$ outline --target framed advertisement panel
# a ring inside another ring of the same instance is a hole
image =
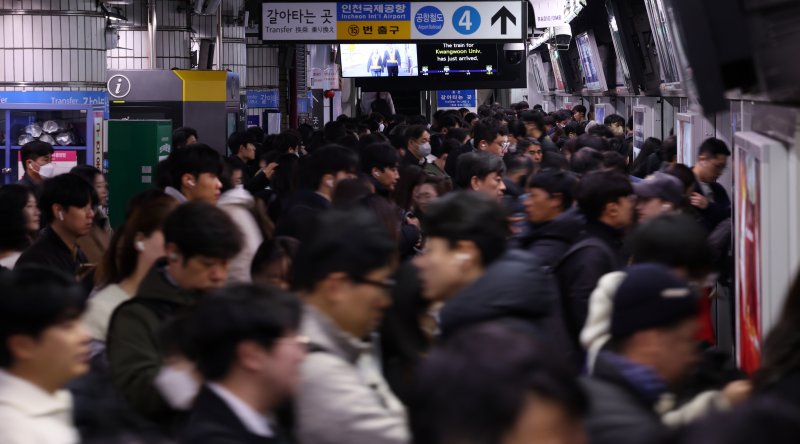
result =
[[[736,311],[736,356],[740,368],[751,375],[760,366],[763,340],[778,318],[796,266],[791,257],[796,256],[797,245],[793,245],[791,231],[798,228],[791,224],[791,214],[797,211],[797,190],[787,190],[790,169],[798,160],[779,142],[753,132],[740,132],[735,135],[733,164],[734,176],[734,232]]]

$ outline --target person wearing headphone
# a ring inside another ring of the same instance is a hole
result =
[[[507,326],[524,334],[541,335],[551,341],[565,340],[565,332],[556,329],[557,324],[551,321],[558,296],[555,280],[539,266],[535,256],[523,250],[507,250],[509,228],[505,213],[497,200],[483,194],[469,191],[458,191],[446,195],[430,205],[423,223],[423,231],[427,235],[425,250],[413,259],[414,266],[418,267],[423,297],[429,300],[444,303],[438,315],[441,337],[446,339],[467,327],[490,321]]]
[[[224,211],[206,202],[189,202],[179,206],[167,216],[163,225],[164,255],[148,271],[139,285],[135,296],[119,305],[111,316],[106,339],[106,349],[112,382],[135,412],[167,430],[171,430],[181,411],[189,408],[199,388],[199,382],[194,378],[192,365],[175,350],[181,339],[178,319],[180,314],[189,310],[209,292],[223,286],[228,278],[228,263],[242,248],[242,235],[232,219]],[[151,247],[143,237],[133,242],[133,246],[147,250]],[[167,335],[163,333],[168,326],[172,326]],[[164,344],[165,339],[176,344]]]
[[[87,297],[91,288],[91,276],[95,264],[89,264],[85,255],[77,245],[77,239],[88,234],[92,230],[94,215],[93,202],[97,199],[95,189],[78,175],[70,173],[56,176],[44,182],[39,203],[42,225],[45,227],[38,238],[19,258],[16,265],[31,264],[45,265],[85,281],[84,289]]]
[[[222,185],[219,179],[223,169],[222,157],[217,151],[205,144],[193,144],[172,152],[167,160],[171,184],[164,189],[165,193],[181,203],[189,201],[204,201],[215,205],[220,197]]]

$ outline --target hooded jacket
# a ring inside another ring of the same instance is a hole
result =
[[[217,205],[230,216],[241,232],[243,241],[241,250],[229,263],[229,269],[228,282],[242,282],[247,283],[251,282],[250,267],[253,258],[264,239],[260,228],[252,212],[255,208],[255,200],[249,192],[240,186],[222,193]]]
[[[585,218],[579,210],[571,208],[551,221],[533,228],[529,236],[523,242],[524,247],[538,258],[543,266],[554,267],[577,239],[581,236],[586,224]]]
[[[132,408],[143,416],[160,425],[169,426],[175,418],[175,412],[165,401],[154,385],[154,381],[162,365],[161,345],[159,340],[161,328],[170,317],[194,305],[199,298],[199,293],[180,289],[169,281],[164,271],[165,263],[163,260],[156,263],[142,282],[136,296],[118,307],[113,313],[109,327],[106,348],[109,362],[112,381]]]
[[[538,335],[549,329],[546,320],[551,314],[558,297],[557,289],[553,277],[539,266],[536,259],[530,253],[519,250],[510,250],[490,265],[482,276],[469,286],[446,302],[440,313],[440,326],[443,337],[451,336],[460,329],[488,321],[499,322],[511,328]]]

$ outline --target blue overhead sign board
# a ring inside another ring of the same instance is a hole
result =
[[[437,108],[442,109],[477,108],[477,99],[476,90],[439,90],[437,93]]]
[[[262,108],[279,109],[279,90],[248,90],[246,93],[247,104],[248,108]]]
[[[11,91],[0,91],[0,105],[7,104],[28,104],[51,105],[90,106],[105,106],[108,102],[106,92],[90,91],[33,91],[29,92]]]

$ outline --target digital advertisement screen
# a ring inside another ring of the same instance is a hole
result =
[[[342,77],[348,78],[371,77],[414,77],[418,75],[417,45],[413,44],[341,44],[340,49],[342,65]]]
[[[596,60],[594,55],[596,52],[594,48],[594,43],[587,32],[576,36],[576,43],[586,84],[586,88],[592,91],[601,91],[605,89],[602,84],[601,77],[598,73],[598,69],[600,65],[600,60]]]
[[[549,49],[551,60],[551,64],[553,68],[556,87],[556,91],[561,92],[566,92],[566,87],[564,81],[563,75],[561,69],[562,63],[559,52],[554,46],[550,45]]]
[[[464,42],[460,43],[425,44],[418,46],[419,76],[489,76],[498,75],[498,53],[497,46],[493,44],[478,44]]]

